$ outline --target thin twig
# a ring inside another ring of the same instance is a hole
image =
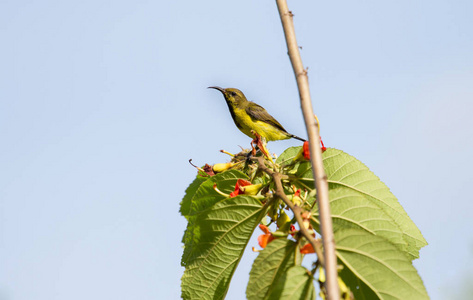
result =
[[[301,215],[302,211],[300,207],[292,203],[287,197],[284,191],[282,184],[282,180],[285,175],[278,172],[275,172],[267,167],[264,162],[264,158],[260,156],[252,159],[256,160],[258,164],[258,168],[260,169],[272,177],[275,184],[275,195],[283,201],[293,212],[297,222],[300,228],[300,231],[305,238],[307,239],[314,249],[318,257],[319,262],[324,268],[325,264],[324,257],[322,251],[320,242],[314,238],[307,228],[304,225],[303,219]]]
[[[340,293],[338,285],[338,279],[337,260],[335,252],[335,242],[333,233],[332,222],[329,203],[327,178],[323,166],[321,149],[319,145],[320,139],[318,128],[318,122],[315,120],[310,95],[307,71],[303,66],[296,39],[293,21],[293,14],[289,11],[286,0],[276,0],[277,5],[281,20],[289,53],[290,60],[292,64],[298,86],[302,110],[309,139],[309,147],[311,155],[311,160],[314,179],[317,192],[317,201],[319,208],[319,212],[324,251],[327,295],[329,300],[336,300],[340,299]]]

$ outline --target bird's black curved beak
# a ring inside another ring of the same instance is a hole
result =
[[[225,89],[220,87],[214,86],[211,86],[207,88],[210,88],[218,90],[224,94],[225,94]]]

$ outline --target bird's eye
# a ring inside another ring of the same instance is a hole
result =
[[[235,97],[237,95],[236,92],[232,91],[231,90],[231,94],[230,92],[231,96]]]

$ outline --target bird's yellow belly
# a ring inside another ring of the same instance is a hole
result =
[[[254,134],[251,134],[251,130],[256,131],[259,135],[263,137],[268,141],[281,140],[290,138],[290,136],[286,133],[268,123],[261,121],[254,121],[244,110],[238,109],[234,109],[235,117],[235,123],[240,130],[249,137],[254,138]]]

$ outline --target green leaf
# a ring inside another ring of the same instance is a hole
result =
[[[269,243],[266,247],[258,256],[255,260],[251,269],[249,281],[246,292],[247,299],[251,300],[268,299],[270,292],[277,287],[278,279],[285,273],[287,269],[295,265],[297,257],[301,255],[296,250],[297,246],[296,242],[286,239],[276,239]]]
[[[182,240],[184,244],[184,252],[181,261],[181,265],[185,266],[186,264],[195,240],[194,234],[197,232],[194,227],[195,220],[198,215],[218,202],[226,198],[226,197],[216,192],[213,187],[215,183],[220,191],[229,194],[233,191],[236,183],[238,179],[247,179],[248,177],[242,172],[235,170],[230,170],[211,177],[197,177],[194,181],[188,188],[184,197],[181,203],[180,213],[188,219],[188,224]]]
[[[308,191],[315,189],[315,183],[313,177],[311,162],[307,161],[303,161],[305,162],[300,162],[295,166],[294,170],[294,174],[296,178],[294,182],[297,188],[300,188],[304,190],[310,190]]]
[[[360,161],[340,150],[329,148],[323,154],[323,162],[329,185],[329,195],[335,229],[354,226],[362,228],[372,233],[385,237],[403,251],[412,259],[419,257],[419,250],[427,244],[420,231],[412,221],[386,185]],[[296,186],[309,188],[313,183],[313,177],[310,162],[299,163],[296,174],[297,178]],[[314,212],[318,209],[315,205]]]
[[[408,257],[396,247],[381,237],[369,233],[363,230],[351,229],[335,231],[336,251],[338,257],[345,267],[340,275],[344,281],[350,288],[356,299],[390,299],[407,300],[411,299],[416,300],[429,299],[422,281]]]
[[[313,190],[315,187],[312,173],[311,162],[309,161],[303,161],[293,162],[294,159],[301,150],[302,146],[296,147],[291,147],[287,149],[277,158],[276,163],[284,166],[288,169],[285,171],[289,174],[294,175],[294,178],[292,182],[296,187],[305,190]]]
[[[293,266],[286,271],[280,278],[277,285],[272,291],[268,299],[291,300],[315,300],[315,289],[313,283],[313,276],[310,275],[307,269],[301,266]]]
[[[248,176],[237,170],[230,170],[211,177],[197,177],[191,185],[187,188],[186,193],[181,203],[180,213],[184,216],[188,216],[197,214],[213,205],[226,197],[216,192],[213,187],[215,183],[216,183],[219,190],[228,194],[234,191],[235,186],[237,179],[248,179]]]
[[[402,238],[404,242],[400,241],[394,228],[387,228],[387,230],[394,230],[392,234],[386,231],[383,235],[397,245],[402,250],[409,254],[411,259],[419,257],[419,250],[427,244],[420,231],[412,221],[402,207],[396,198],[385,184],[360,161],[340,150],[330,148],[323,154],[325,171],[328,178],[329,186],[329,190],[342,189],[336,196],[350,195],[354,195],[354,192],[364,197],[374,205],[380,208],[399,228],[402,233]],[[377,235],[380,229],[386,226],[386,217],[383,216],[380,221],[370,222],[377,230]],[[371,218],[369,212],[360,209],[358,222],[363,221],[368,225],[367,221]],[[371,209],[374,207],[370,205]]]
[[[348,286],[350,290],[353,294],[356,300],[368,300],[379,299],[379,296],[366,284],[351,271],[349,267],[343,264],[339,259],[338,264],[344,267],[339,273],[339,275],[347,286]]]
[[[196,217],[193,228],[193,236],[194,242],[188,251],[186,259],[186,269],[182,278],[182,299],[223,299],[227,293],[231,278],[240,260],[246,246],[255,228],[265,214],[265,208],[258,199],[247,196],[240,196],[224,199]]]
[[[337,189],[330,189],[329,194],[330,204],[334,231],[350,228],[361,229],[369,233],[381,236],[385,238],[390,242],[394,244],[401,250],[406,251],[408,246],[403,236],[403,233],[393,218],[389,215],[368,197],[361,193],[348,189],[341,188]],[[318,213],[314,213],[314,220],[318,223]]]
[[[315,184],[313,178],[312,170],[310,161],[300,161],[294,162],[294,159],[301,150],[302,146],[296,147],[291,147],[287,149],[281,154],[276,161],[277,164],[283,165],[288,168],[287,173],[295,176],[292,182],[296,187],[305,190],[311,190],[315,189]]]
[[[191,210],[192,200],[200,186],[206,181],[209,180],[209,177],[203,177],[198,175],[185,191],[185,195],[181,203],[180,211],[181,215],[186,216],[188,215]]]
[[[298,146],[296,147],[292,147],[288,148],[276,159],[275,163],[280,165],[287,164],[291,163],[296,155],[298,154],[302,146]]]

